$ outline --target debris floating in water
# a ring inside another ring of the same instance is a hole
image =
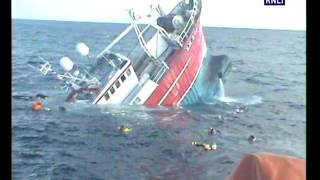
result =
[[[232,112],[232,115],[236,116],[241,113],[248,111],[248,108],[246,106],[242,105],[241,105],[237,107],[235,111],[236,112]]]
[[[23,95],[13,95],[12,97],[15,99],[21,100],[25,100],[30,101],[33,99],[33,96]]]
[[[237,118],[239,113],[235,112],[232,112],[232,115]]]
[[[193,147],[194,146],[201,147],[206,151],[216,150],[217,149],[217,145],[215,143],[213,144],[200,143],[196,142],[192,142]]]
[[[220,115],[217,116],[218,119],[222,119],[223,117]]]
[[[237,108],[239,112],[243,112],[248,111],[248,107],[244,105],[241,105]]]
[[[41,101],[34,101],[32,104],[32,110],[37,112],[42,110],[43,106]]]

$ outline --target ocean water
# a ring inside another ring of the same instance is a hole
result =
[[[31,101],[13,98],[12,109],[12,159],[12,175],[14,179],[149,179],[225,179],[244,154],[258,152],[270,152],[290,155],[306,159],[306,31],[264,30],[204,27],[204,32],[209,52],[214,55],[227,55],[234,65],[224,85],[224,97],[208,103],[182,107],[106,106],[92,106],[81,102],[69,104],[64,102],[65,94],[57,87],[58,79],[43,76],[26,65],[27,61],[37,59],[38,55],[48,58],[56,66],[61,56],[67,56],[80,63],[86,60],[80,58],[75,51],[75,45],[79,42],[84,42],[90,47],[92,54],[98,54],[126,25],[121,24],[17,20],[13,20],[12,75],[12,95],[34,95],[38,93],[47,94],[49,98],[43,101],[45,107],[52,111],[32,112]],[[217,151],[204,151],[200,148],[190,145],[193,141],[217,144]],[[209,135],[208,130],[211,126],[221,130],[221,135]],[[133,130],[128,133],[119,132],[118,127],[122,125],[129,126]],[[251,145],[246,138],[251,134],[255,134],[258,140]],[[249,109],[236,115],[233,114],[241,104]],[[59,106],[65,106],[68,111],[60,111]]]

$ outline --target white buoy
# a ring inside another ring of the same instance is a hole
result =
[[[71,71],[73,68],[74,64],[70,58],[66,57],[62,57],[64,58],[61,58],[59,63],[62,68],[66,71]]]
[[[90,50],[88,46],[84,43],[80,42],[82,43],[78,43],[76,46],[76,50],[83,56],[88,56]]]

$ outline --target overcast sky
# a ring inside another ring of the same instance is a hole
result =
[[[272,29],[279,29],[302,30],[306,30],[306,0],[285,0],[286,6],[264,6],[264,0],[202,0],[203,7],[201,19],[203,26],[224,27],[257,28]],[[163,6],[165,10],[176,4],[177,0],[12,0],[12,18],[17,19],[33,19],[56,20],[81,21],[106,22],[128,22],[129,19],[125,9],[134,8],[139,12],[148,9],[150,4],[158,2]]]

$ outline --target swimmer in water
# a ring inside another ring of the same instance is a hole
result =
[[[212,127],[210,127],[209,130],[208,134],[210,135],[214,135],[221,134],[221,131]]]
[[[251,134],[248,138],[248,142],[252,144],[253,143],[257,140],[256,139],[255,135]]]
[[[192,142],[192,145],[195,146],[200,147],[204,147],[202,148],[206,151],[215,150],[217,149],[217,145],[215,144],[210,144],[202,143]]]
[[[121,125],[118,129],[123,132],[128,132],[132,131],[132,129],[124,126],[125,125]]]

